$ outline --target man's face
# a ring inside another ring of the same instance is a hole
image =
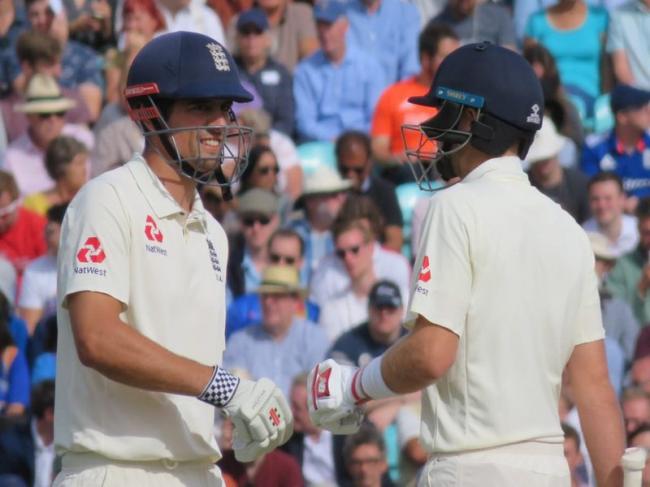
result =
[[[381,478],[387,469],[387,464],[384,455],[375,444],[362,444],[355,449],[347,461],[348,469],[353,481],[354,487],[381,487]]]
[[[157,20],[144,8],[139,8],[137,7],[125,14],[124,23],[124,32],[131,32],[141,34],[147,39],[151,38],[154,34],[158,26]]]
[[[28,19],[33,29],[40,32],[49,32],[54,16],[48,0],[38,0],[29,6],[27,13]]]
[[[48,221],[45,227],[45,239],[48,250],[51,255],[56,256],[58,252],[60,235],[61,225],[57,222]]]
[[[322,195],[312,195],[305,198],[305,204],[308,220],[313,221],[326,222],[327,226],[331,225],[338,214],[346,199],[346,193],[342,192],[338,193],[333,193]]]
[[[370,156],[364,146],[359,143],[353,142],[342,150],[337,162],[339,172],[343,178],[351,180],[355,189],[360,190],[363,182],[369,175],[371,167]]]
[[[262,31],[259,27],[250,24],[242,26],[242,27],[238,32],[237,38],[240,56],[246,61],[257,61],[264,58],[270,46],[270,38],[267,32]]]
[[[434,77],[440,65],[447,55],[456,50],[460,45],[459,40],[452,38],[442,38],[439,42],[437,51],[433,56],[423,55],[421,57],[422,68],[425,69],[431,77]]]
[[[396,308],[392,307],[383,307],[369,306],[369,326],[373,335],[387,339],[399,334],[399,331],[403,314],[403,308],[401,307]]]
[[[19,201],[12,198],[12,195],[6,191],[1,193],[0,194],[0,234],[6,233],[14,224],[17,218],[19,205]]]
[[[642,397],[634,397],[623,402],[622,407],[623,416],[626,430],[628,434],[634,431],[642,424],[650,422],[650,400]]]
[[[348,27],[348,20],[344,17],[340,17],[333,23],[318,21],[317,24],[317,32],[320,45],[325,54],[330,57],[342,51],[345,46],[345,39]]]
[[[285,265],[294,266],[300,270],[303,264],[303,259],[300,252],[300,243],[297,238],[286,236],[277,236],[269,242],[269,259],[272,264],[277,265]]]
[[[319,431],[313,424],[310,418],[307,401],[307,386],[300,384],[292,386],[289,399],[294,421],[294,431],[309,434],[313,434]]]
[[[46,148],[52,140],[61,135],[65,122],[65,112],[56,112],[53,113],[27,114],[27,118],[31,137],[36,145],[42,148]]]
[[[650,104],[641,107],[618,112],[616,116],[616,120],[619,125],[636,129],[636,130],[643,131],[650,129]]]
[[[631,370],[631,377],[633,384],[634,384],[642,389],[646,392],[650,393],[650,356],[645,357],[634,360]]]
[[[565,437],[564,442],[564,455],[566,459],[570,469],[572,473],[583,463],[583,459],[582,455],[579,450],[577,445],[575,439],[569,437]]]
[[[335,251],[337,256],[343,263],[347,272],[352,280],[355,280],[362,276],[372,268],[372,254],[373,248],[372,243],[360,229],[352,228],[339,235],[335,243]]]
[[[622,216],[624,210],[625,200],[625,194],[619,187],[615,181],[603,181],[592,185],[589,192],[589,203],[591,212],[594,217],[600,226],[607,226],[619,220]]]
[[[642,218],[638,220],[638,225],[640,240],[640,247],[646,251],[650,251],[650,218]]]
[[[253,249],[259,249],[267,246],[269,240],[271,235],[278,227],[279,223],[279,219],[277,215],[270,216],[265,214],[257,213],[248,213],[241,216],[243,234],[247,245]]]
[[[297,309],[298,298],[295,294],[283,293],[270,293],[266,294],[261,294],[260,298],[262,307],[263,321],[263,327],[270,332],[280,332],[286,330],[291,324]]]

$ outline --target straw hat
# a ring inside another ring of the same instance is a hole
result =
[[[347,179],[343,179],[337,171],[327,166],[320,166],[312,173],[305,178],[303,191],[301,196],[336,193],[348,190],[352,187],[352,182]]]
[[[301,287],[299,274],[297,268],[292,266],[280,265],[273,265],[267,267],[263,272],[261,285],[256,292],[260,294],[277,294],[296,293],[304,296],[305,290]]]
[[[606,237],[600,233],[592,232],[587,232],[591,245],[593,251],[596,258],[604,260],[608,260],[612,261],[617,259],[618,255],[611,249]]]
[[[72,99],[64,97],[57,81],[51,76],[43,74],[35,74],[30,80],[27,86],[25,94],[25,102],[16,105],[15,111],[29,114],[52,113],[68,111],[76,105],[76,101]]]
[[[526,164],[531,165],[539,161],[549,159],[557,156],[567,142],[567,138],[559,133],[554,123],[550,117],[544,116],[542,127],[537,132],[534,140],[526,157]]]

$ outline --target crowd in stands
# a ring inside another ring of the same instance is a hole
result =
[[[295,434],[285,446],[249,464],[238,464],[232,452],[232,423],[219,416],[214,427],[224,455],[220,463],[227,486],[370,486],[413,485],[428,455],[419,442],[419,395],[365,404],[368,419],[358,434],[343,438],[315,428],[307,415],[307,371],[326,356],[361,367],[402,337],[411,281],[411,262],[417,249],[430,194],[417,189],[404,143],[419,130],[402,131],[434,116],[437,109],[410,104],[407,98],[426,94],[444,57],[465,43],[487,41],[519,51],[534,69],[545,95],[544,122],[523,165],[533,185],[564,208],[589,233],[599,282],[610,377],[621,399],[629,445],[650,449],[650,213],[650,0],[0,0],[0,485],[48,486],[59,467],[53,445],[54,381],[56,374],[56,259],[66,206],[87,180],[124,163],[144,148],[144,139],[128,115],[123,93],[129,64],[148,39],[181,29],[203,33],[226,45],[234,55],[241,78],[255,100],[234,107],[239,123],[255,129],[248,165],[230,201],[217,186],[200,187],[203,204],[227,231],[229,244],[225,366],[242,377],[270,377],[289,398],[295,419]],[[559,412],[565,434],[565,452],[575,486],[595,484],[568,382],[563,383]],[[421,139],[422,147],[435,152],[435,143]],[[650,463],[644,474],[644,486],[650,486]]]

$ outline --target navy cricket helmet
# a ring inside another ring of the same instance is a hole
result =
[[[128,105],[130,117],[138,124],[145,138],[158,135],[167,154],[162,154],[169,163],[178,167],[183,174],[199,183],[219,185],[225,190],[241,176],[247,162],[252,129],[238,125],[231,107],[233,102],[250,102],[254,97],[242,86],[235,62],[225,47],[210,37],[196,33],[180,31],[162,35],[153,39],[140,50],[134,59],[127,76],[127,85],[124,92]],[[227,125],[192,127],[169,127],[166,120],[171,102],[182,99],[222,100],[229,119]],[[201,131],[219,140],[220,148],[215,167],[215,156],[200,153],[190,157],[181,156],[174,140],[174,134],[188,130]],[[205,162],[211,158],[213,163]]]
[[[468,144],[493,157],[503,154],[509,147],[518,142],[518,156],[524,158],[537,130],[542,126],[544,99],[541,85],[531,66],[523,57],[511,50],[486,42],[466,45],[449,54],[442,62],[436,74],[429,92],[423,96],[409,98],[410,103],[440,108],[436,115],[418,125],[403,125],[402,133],[419,132],[419,144],[405,147],[409,159],[420,164],[419,172],[415,170],[416,180],[423,189],[432,189],[431,181],[433,174],[432,167],[441,161],[437,169],[441,176],[447,180],[454,176],[450,166],[448,156]],[[464,111],[473,108],[476,114],[469,130],[459,130],[458,125]],[[405,135],[405,146],[408,139]]]

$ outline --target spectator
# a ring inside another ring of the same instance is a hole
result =
[[[650,67],[647,61],[650,57],[650,46],[647,41],[650,30],[650,0],[629,0],[618,8],[610,12],[611,16],[607,46],[607,50],[612,57],[614,73],[619,83],[635,86],[642,89],[650,90]]]
[[[24,353],[16,344],[12,337],[8,326],[8,322],[5,315],[0,322],[0,418],[5,417],[13,417],[23,415],[29,404],[29,384],[30,382],[27,361]]]
[[[637,221],[635,217],[624,213],[626,198],[621,178],[615,173],[610,171],[595,174],[588,183],[588,190],[589,206],[592,217],[583,223],[583,228],[588,232],[595,232],[605,237],[607,246],[616,257],[629,253],[635,249],[639,240]]]
[[[564,455],[568,464],[571,476],[571,487],[587,487],[588,484],[582,480],[580,469],[584,464],[584,460],[580,450],[580,446],[581,442],[579,434],[574,428],[567,424],[563,423],[561,425],[564,435]]]
[[[88,179],[88,150],[82,143],[72,137],[64,136],[59,136],[49,144],[45,156],[45,166],[48,174],[55,184],[50,190],[29,195],[23,200],[23,207],[44,216],[50,207],[67,203],[71,201],[78,191]]]
[[[583,101],[587,111],[587,116],[591,116],[595,99],[603,90],[603,81],[600,71],[604,53],[604,41],[607,29],[608,16],[606,10],[599,6],[588,6],[584,0],[561,0],[556,4],[539,11],[530,16],[527,23],[525,43],[538,43],[544,45],[552,54],[556,61],[562,82],[567,92]]]
[[[58,252],[60,232],[63,219],[68,203],[51,206],[47,213],[47,225],[45,229],[45,239],[47,246],[47,253],[29,263],[25,270],[18,305],[18,315],[25,320],[30,336],[34,333],[37,323],[44,317],[56,314],[56,300],[57,278],[56,261]]]
[[[419,70],[417,42],[420,22],[419,12],[415,6],[400,0],[351,0],[348,4],[348,16],[350,24],[348,39],[350,47],[379,60],[384,72],[384,80],[386,84],[394,83],[416,74]]]
[[[405,124],[417,124],[437,114],[437,109],[409,103],[408,97],[425,95],[431,85],[439,65],[447,54],[459,47],[458,38],[451,28],[443,24],[437,24],[424,29],[419,36],[419,49],[420,72],[414,76],[390,85],[381,95],[373,115],[371,132],[373,157],[384,168],[383,175],[396,184],[412,181],[412,175],[409,168],[402,163],[407,161],[401,127]],[[404,134],[406,138],[412,134]]]
[[[269,266],[264,272],[261,284],[257,291],[260,296],[262,311],[262,326],[249,326],[235,333],[230,337],[224,357],[224,367],[244,369],[255,379],[269,376],[288,397],[293,378],[299,373],[308,371],[313,365],[324,358],[329,342],[324,332],[312,322],[298,317],[299,304],[304,290],[300,287],[299,276],[296,267],[286,266]]]
[[[294,97],[296,105],[296,129],[299,139],[303,141],[316,140],[333,140],[345,130],[352,129],[368,131],[377,100],[386,84],[381,66],[373,57],[355,49],[352,45],[347,45],[346,36],[349,24],[344,5],[337,0],[317,3],[314,10],[321,49],[309,57],[300,62],[295,71],[294,80]]]
[[[93,50],[101,52],[105,51],[113,40],[113,14],[111,2],[104,0],[62,0],[61,2],[69,23],[69,34],[71,38],[92,48]]]
[[[238,197],[239,203],[238,212],[242,226],[242,232],[231,237],[231,252],[228,262],[228,287],[234,298],[248,292],[251,292],[259,287],[262,273],[268,264],[268,241],[272,234],[279,226],[279,198],[275,193],[258,188],[253,188]]]
[[[375,427],[370,424],[364,424],[358,432],[346,438],[343,451],[343,457],[345,458],[347,470],[352,480],[352,487],[388,487],[393,485],[389,479],[381,479],[387,471],[388,467],[385,454],[385,445],[382,437]]]
[[[31,414],[26,421],[16,422],[0,432],[0,484],[9,486],[20,485],[39,487],[51,486],[55,472],[54,465],[55,461],[54,440],[54,383],[50,381],[44,381],[33,388],[31,392]],[[22,480],[24,484],[3,483],[3,476],[13,475]]]
[[[311,7],[306,3],[287,0],[257,0],[256,5],[265,12],[270,27],[271,47],[270,55],[292,72],[295,68],[298,62],[314,53],[318,48],[318,41],[316,33],[316,28]],[[236,26],[239,17],[235,16],[231,20],[229,28],[229,46],[235,46]]]
[[[272,127],[291,137],[294,130],[294,115],[293,82],[292,77],[287,68],[268,55],[271,42],[268,21],[264,12],[259,7],[240,13],[237,23],[237,50],[239,54],[235,59],[239,68],[240,75],[253,85],[262,98],[264,110],[272,117]]]
[[[16,179],[21,194],[26,195],[42,191],[48,191],[55,185],[55,181],[48,175],[44,162],[46,150],[51,142],[60,135],[65,135],[73,137],[90,149],[93,145],[94,139],[92,133],[83,125],[66,124],[64,120],[65,113],[74,105],[74,100],[64,97],[55,79],[49,76],[37,74],[33,76],[27,88],[25,102],[16,106],[17,110],[21,111],[27,115],[28,128],[24,133],[8,146],[5,163],[5,169],[13,174]]]
[[[13,264],[18,276],[22,276],[22,272],[30,261],[46,253],[46,246],[44,238],[44,232],[46,223],[45,218],[21,207],[20,202],[18,188],[12,175],[4,171],[0,171],[0,253]]]
[[[621,400],[621,406],[627,435],[631,434],[644,424],[650,424],[650,394],[640,388],[632,387],[624,390]]]
[[[650,393],[650,327],[644,326],[641,330],[638,336],[634,354],[634,358],[629,373],[629,377],[631,385],[640,388],[646,392]]]
[[[20,66],[20,70],[24,76],[26,86],[35,74],[43,74],[51,76],[56,79],[60,78],[62,70],[61,61],[61,49],[57,40],[48,33],[36,31],[26,31],[18,38],[16,52]],[[2,113],[7,131],[9,143],[24,133],[28,125],[25,114],[14,109],[16,105],[24,101],[24,92],[15,92],[1,102]],[[91,121],[90,113],[78,87],[61,88],[63,95],[75,101],[75,105],[65,113],[65,123],[86,124]]]
[[[428,23],[427,27],[437,23],[443,23],[453,28],[463,45],[483,41],[488,41],[494,44],[514,49],[516,45],[515,30],[511,15],[503,5],[492,2],[480,2],[476,0],[450,0],[442,11]]]
[[[545,117],[541,129],[537,131],[532,145],[526,157],[526,162],[529,166],[528,173],[531,184],[557,203],[580,223],[586,220],[589,215],[587,188],[588,178],[577,169],[561,167],[558,156],[567,139],[558,133],[554,123],[549,117]]]
[[[644,449],[647,453],[650,448],[650,424],[643,424],[635,431],[628,436],[628,447],[639,447]],[[646,487],[650,486],[650,461],[647,458],[642,475],[642,487]]]
[[[328,167],[322,166],[306,177],[303,192],[296,205],[304,209],[304,216],[289,222],[289,226],[300,234],[305,244],[305,259],[308,279],[311,283],[311,277],[323,257],[333,252],[334,248],[331,232],[331,227],[346,199],[347,193],[351,186],[351,182],[341,178],[339,174]]]
[[[290,229],[279,229],[274,232],[268,241],[269,262],[273,265],[283,265],[295,267],[301,275],[304,268],[304,245],[302,239],[298,233]],[[228,308],[226,323],[226,335],[227,339],[232,333],[250,325],[259,325],[262,320],[262,310],[258,292],[253,292],[239,296]],[[301,300],[298,304],[297,316],[314,322],[318,321],[318,307],[309,301]],[[306,285],[305,279],[301,278],[302,283]]]
[[[650,157],[650,92],[641,90],[625,85],[619,85],[611,92],[611,107],[615,117],[615,125],[612,130],[601,135],[594,135],[588,139],[582,157],[582,166],[585,173],[589,175],[593,175],[601,171],[613,171],[621,177],[625,191],[630,197],[626,204],[627,212],[633,212],[639,197],[650,196],[650,170],[647,162]]]
[[[7,321],[11,336],[16,346],[27,356],[28,356],[29,335],[27,327],[23,320],[14,314],[14,308],[16,296],[18,277],[14,266],[5,258],[0,255],[0,321]]]
[[[373,162],[371,158],[371,140],[365,133],[356,131],[346,131],[337,139],[335,148],[338,170],[342,177],[348,179],[352,182],[352,188],[359,193],[368,196],[377,206],[381,213],[385,225],[381,237],[381,242],[388,248],[401,253],[403,241],[402,229],[403,223],[401,211],[394,186],[382,178],[373,174]]]
[[[225,36],[223,27],[219,18],[214,11],[201,1],[185,0],[160,0],[157,5],[164,18],[167,32],[187,31],[204,34],[209,36],[218,42],[225,45]]]
[[[12,61],[15,55],[15,49],[18,38],[21,32],[27,28],[27,22],[23,11],[15,4],[13,0],[0,0],[0,19],[2,19],[0,30],[0,36],[3,40],[0,50],[0,98],[3,98],[12,93],[12,84],[13,80],[18,73],[16,70],[17,66]]]

